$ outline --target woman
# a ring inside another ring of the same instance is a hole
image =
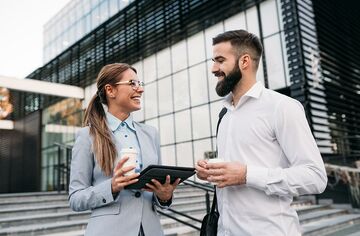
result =
[[[133,121],[131,112],[141,109],[140,99],[144,91],[143,82],[138,80],[135,69],[127,64],[115,63],[103,67],[97,77],[97,91],[85,112],[84,123],[85,127],[78,132],[72,154],[69,194],[70,207],[75,211],[93,210],[87,227],[85,235],[123,235],[136,236],[140,235],[151,236],[163,235],[159,218],[154,210],[153,203],[162,206],[170,206],[173,192],[179,182],[179,178],[174,184],[170,184],[170,177],[167,175],[167,181],[162,185],[154,179],[152,184],[148,184],[146,189],[136,191],[123,188],[138,181],[139,173],[130,173],[135,167],[138,171],[152,164],[161,164],[160,158],[159,137],[155,128]],[[128,157],[116,162],[122,148],[133,148],[138,151],[137,166],[123,166]]]

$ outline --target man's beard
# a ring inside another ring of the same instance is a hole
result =
[[[216,84],[216,90],[217,94],[221,97],[223,97],[230,93],[234,88],[240,80],[242,78],[242,74],[239,68],[236,64],[232,70],[226,77],[224,72],[218,72],[214,73],[216,77],[223,76],[225,77]]]

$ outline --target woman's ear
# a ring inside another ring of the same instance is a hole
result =
[[[114,89],[111,85],[107,84],[106,86],[105,84],[104,90],[105,88],[106,97],[110,98],[114,98],[115,97],[114,90]]]

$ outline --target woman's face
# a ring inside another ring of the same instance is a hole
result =
[[[122,78],[119,82],[121,83],[112,87],[111,92],[108,93],[108,101],[109,109],[111,106],[115,106],[124,112],[130,113],[137,110],[141,110],[141,97],[145,89],[137,83],[135,82],[136,86],[131,85],[128,81],[138,81],[137,75],[132,69],[128,69],[123,73]]]

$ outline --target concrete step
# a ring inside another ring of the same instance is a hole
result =
[[[178,227],[184,226],[184,224],[177,221],[168,217],[164,217],[166,218],[161,218],[160,220],[162,227],[164,230],[166,229]],[[181,220],[189,223],[194,224],[199,223],[195,221],[186,217],[182,216],[177,216],[177,218]],[[203,217],[203,215],[201,214],[199,215],[191,215],[191,217],[193,217],[197,219],[202,219]]]
[[[302,226],[303,235],[306,236],[316,236],[329,234],[343,229],[351,225],[356,225],[360,224],[360,214],[349,214],[345,215],[342,215],[330,218],[304,224]]]
[[[355,224],[357,225],[352,225],[338,231],[334,233],[327,234],[324,236],[360,236],[360,224]]]
[[[22,207],[10,209],[0,209],[0,219],[3,218],[21,216],[31,216],[41,214],[53,213],[60,212],[69,212],[72,210],[69,208],[69,204],[65,203],[67,204],[58,204],[42,206],[32,206]]]
[[[0,203],[7,202],[17,202],[28,201],[34,199],[42,200],[53,199],[67,199],[68,196],[67,193],[63,192],[35,192],[33,193],[18,193],[4,194],[0,194]]]
[[[322,210],[305,213],[299,215],[299,219],[301,224],[305,224],[311,222],[320,220],[325,219],[331,218],[339,215],[343,215],[349,212],[346,211],[348,210],[340,209],[324,209],[326,210]]]
[[[84,230],[88,221],[86,220],[78,220],[74,221],[62,221],[54,223],[38,224],[34,224],[22,226],[10,227],[2,229],[0,229],[0,235],[15,235],[19,236],[38,235],[65,232],[71,231]]]
[[[85,230],[79,230],[75,231],[71,231],[67,232],[55,233],[41,235],[44,236],[83,236],[85,234]]]
[[[164,235],[167,236],[197,236],[199,235],[199,231],[189,226],[183,226],[179,227],[166,229],[164,229]],[[199,222],[196,226],[200,227],[201,226]]]
[[[331,205],[329,204],[326,204],[322,205],[307,205],[293,206],[293,207],[297,212],[300,217],[301,214],[305,214],[307,213],[316,211],[321,210],[329,209]]]
[[[64,204],[68,204],[68,200],[67,198],[61,199],[54,199],[51,198],[47,199],[28,199],[28,201],[8,202],[4,202],[0,203],[0,209],[13,209],[27,207],[33,206],[32,207],[38,206],[53,205]]]
[[[86,211],[82,212],[67,212],[53,213],[34,215],[22,215],[13,217],[1,218],[0,221],[0,228],[12,227],[19,226],[34,224],[43,224],[56,222],[63,221],[82,220],[86,220],[89,219],[90,215],[90,211]]]

